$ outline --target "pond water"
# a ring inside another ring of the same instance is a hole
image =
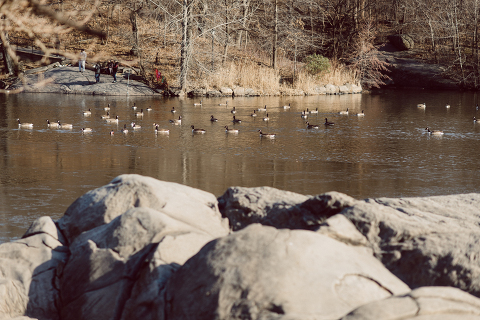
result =
[[[204,190],[219,196],[230,186],[267,186],[312,195],[336,190],[358,199],[373,197],[411,197],[480,192],[480,125],[473,122],[476,111],[477,95],[472,93],[438,92],[419,90],[400,90],[366,94],[331,96],[283,97],[204,98],[202,106],[194,106],[200,99],[133,97],[117,97],[47,94],[0,95],[0,243],[20,237],[37,217],[47,215],[57,220],[74,200],[88,191],[104,185],[120,174],[134,173],[183,184]],[[308,129],[300,113],[308,108],[319,112],[308,116],[309,124],[319,124],[319,129]],[[72,129],[47,128],[47,120],[74,124]],[[110,115],[119,117],[119,123],[108,123],[100,117],[110,103]],[[433,130],[444,130],[443,136],[428,135],[424,130],[428,126]],[[153,123],[170,130],[168,135],[155,133]],[[261,138],[258,129],[276,134],[275,139]],[[17,119],[35,124],[32,129],[18,127]],[[192,134],[191,125],[207,130],[205,134]],[[238,134],[225,133],[225,125],[239,130]],[[241,123],[232,124],[234,106]],[[256,111],[258,117],[250,117],[252,112],[267,105],[267,112]],[[173,125],[168,120],[183,117],[181,125]],[[130,125],[133,120],[142,128],[133,131]],[[81,134],[81,127],[93,128],[93,132]],[[325,118],[334,122],[335,126],[324,126]],[[120,132],[125,123],[129,129],[128,135]],[[86,109],[91,109],[92,116],[82,115]],[[426,109],[417,108],[418,103],[426,103]],[[144,108],[143,118],[134,116]],[[338,113],[349,108],[348,116]],[[219,119],[216,123],[210,121],[211,115]],[[271,120],[263,122],[266,112]],[[365,117],[355,116],[363,110]],[[291,109],[282,108],[290,103]]]

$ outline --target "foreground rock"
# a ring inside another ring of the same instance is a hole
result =
[[[210,243],[178,270],[168,282],[166,296],[166,319],[275,319],[281,316],[298,319],[312,316],[316,319],[336,319],[358,306],[396,294],[408,293],[410,289],[389,272],[373,256],[370,250],[364,247],[350,246],[317,233],[300,230],[283,230],[257,225],[252,225],[236,233]]]
[[[218,200],[212,194],[185,186],[138,175],[121,175],[109,183],[78,198],[56,223],[48,217],[38,218],[20,240],[0,245],[0,318],[73,319],[152,319],[250,319],[254,320],[335,319],[399,319],[480,319],[479,256],[480,194],[417,198],[357,200],[337,192],[307,196],[266,187],[252,188],[231,187]]]

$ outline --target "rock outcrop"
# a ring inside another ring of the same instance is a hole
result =
[[[354,320],[421,319],[480,319],[479,242],[480,194],[471,194],[421,198],[357,200],[337,192],[307,196],[266,187],[251,188],[231,187],[218,200],[210,193],[177,184],[137,175],[121,175],[104,186],[86,193],[75,201],[56,223],[48,217],[37,218],[22,239],[0,245],[0,318],[60,320],[67,319],[163,320],[180,319],[247,319],[255,320],[332,319]]]

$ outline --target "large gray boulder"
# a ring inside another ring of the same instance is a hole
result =
[[[360,305],[394,295],[405,294],[411,290],[385,268],[373,257],[370,249],[362,246],[351,246],[314,232],[302,230],[277,229],[256,224],[222,238],[210,242],[200,252],[185,263],[167,282],[165,314],[166,319],[304,319],[310,317],[317,319],[337,319]]]
[[[228,232],[228,222],[222,219],[218,210],[216,198],[213,194],[197,189],[175,183],[160,181],[153,178],[133,174],[119,175],[107,185],[88,192],[79,198],[66,210],[65,214],[57,223],[70,244],[80,234],[101,225],[106,224],[133,207],[145,207],[159,210],[168,215],[173,216],[177,220],[193,225],[214,237],[225,236]]]
[[[55,320],[59,318],[57,307],[59,299],[58,289],[53,285],[57,280],[58,268],[68,259],[68,248],[64,246],[55,235],[57,233],[54,222],[48,217],[41,217],[34,222],[22,239],[0,245],[0,318],[5,318],[29,316],[34,318]]]
[[[124,319],[146,319],[146,313],[154,320],[164,311],[157,310],[151,306],[161,306],[163,299],[161,292],[167,280],[175,270],[209,241],[213,239],[212,235],[192,225],[175,219],[166,213],[143,207],[144,208],[132,208],[106,225],[102,225],[80,234],[70,246],[71,256],[64,269],[60,284],[62,307],[60,311],[62,319],[120,319],[123,314]]]
[[[465,194],[461,195],[392,199],[384,198],[361,201],[353,206],[346,208],[340,213],[353,222],[356,227],[367,239],[377,258],[393,273],[413,288],[425,286],[451,286],[459,288],[480,297],[480,194]]]
[[[329,217],[338,213],[347,207],[354,205],[358,201],[348,196],[337,192],[331,192],[312,197],[268,187],[244,188],[246,187],[229,187],[223,195],[218,198],[218,205],[222,215],[229,219],[231,229],[235,231],[241,229],[251,224],[256,223],[280,228],[316,230],[322,222]]]
[[[387,37],[389,41],[393,46],[399,50],[403,51],[404,50],[410,50],[414,48],[414,42],[413,38],[409,35],[403,34],[398,34],[394,35],[390,35]]]
[[[405,295],[397,296],[393,296],[386,299],[369,303],[356,309],[340,320],[441,320],[480,320],[480,299],[475,297],[456,288],[448,287],[424,287],[415,290]]]

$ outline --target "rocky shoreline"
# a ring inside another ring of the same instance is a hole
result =
[[[341,319],[345,320],[386,319],[480,319],[479,245],[480,193],[418,198],[385,198],[358,200],[337,192],[308,196],[266,187],[249,188],[231,187],[220,197],[197,189],[134,174],[118,176],[108,184],[85,194],[73,202],[60,220],[54,221],[47,216],[36,219],[21,239],[0,245],[0,318],[29,319],[253,319]]]
[[[65,66],[56,63],[49,66],[44,67],[25,73],[23,81],[18,80],[6,89],[10,92],[43,93],[81,94],[92,95],[104,95],[159,96],[165,95],[174,96],[183,96],[184,94],[175,88],[171,88],[167,91],[151,88],[143,82],[135,80],[139,78],[133,73],[124,73],[117,75],[118,82],[113,83],[110,75],[101,74],[99,83],[95,83],[95,75],[93,70],[86,69],[85,72],[79,73],[78,67],[65,65]],[[218,90],[195,90],[187,93],[188,96],[199,97],[262,96],[263,94],[255,89],[239,87],[232,87],[234,88],[223,87]],[[345,84],[341,86],[328,84],[323,86],[319,86],[314,89],[315,94],[322,95],[330,95],[362,93],[362,88],[354,84]],[[307,95],[302,91],[298,91],[295,95]]]

